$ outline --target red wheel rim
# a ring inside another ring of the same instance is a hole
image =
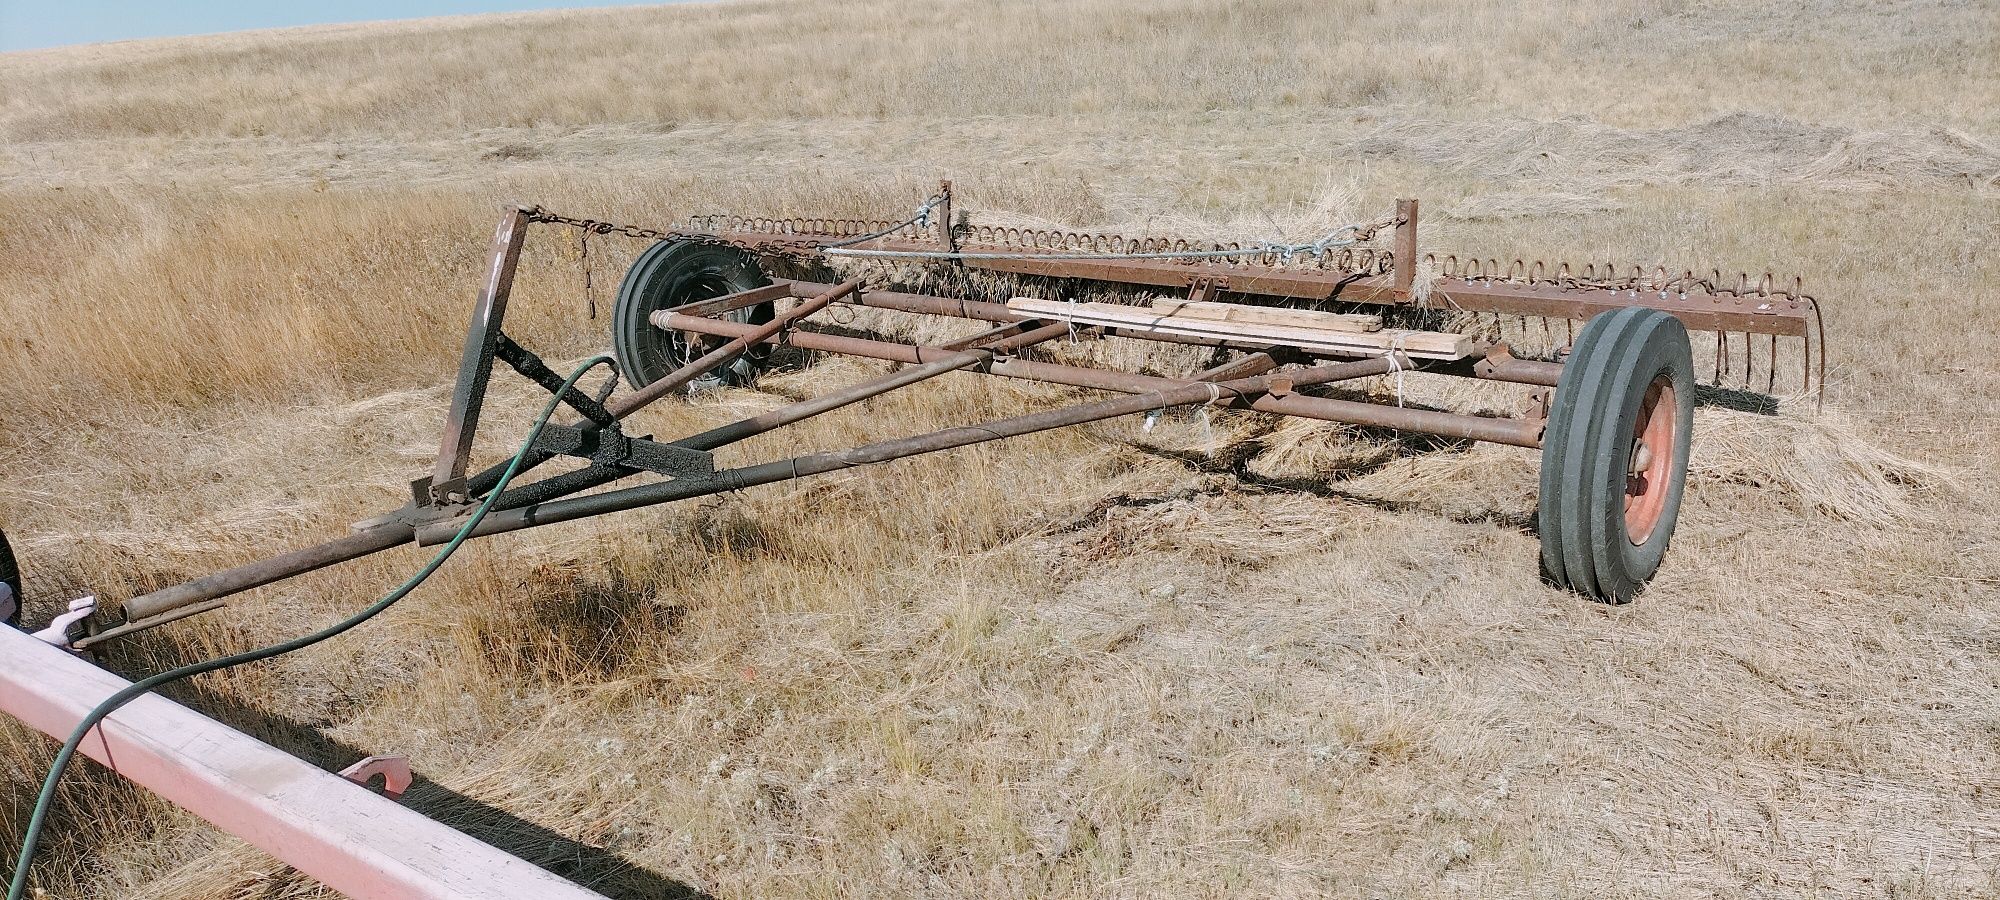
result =
[[[1630,452],[1624,500],[1625,529],[1629,542],[1641,546],[1649,540],[1663,512],[1675,463],[1677,419],[1677,398],[1670,379],[1663,375],[1648,385],[1634,427],[1633,444]]]

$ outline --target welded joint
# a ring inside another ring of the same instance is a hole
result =
[[[1477,377],[1485,379],[1492,379],[1496,377],[1500,369],[1519,358],[1512,354],[1510,345],[1504,341],[1494,343],[1485,350],[1474,363],[1474,372]]]
[[[1540,390],[1529,390],[1528,395],[1528,403],[1520,415],[1524,418],[1535,418],[1544,422],[1548,422],[1548,408],[1557,388],[1540,388]]]
[[[702,478],[714,473],[713,456],[705,451],[654,441],[649,437],[629,437],[614,429],[590,429],[558,424],[546,425],[536,441],[536,448],[550,453],[585,459],[600,465],[645,470],[673,478]]]

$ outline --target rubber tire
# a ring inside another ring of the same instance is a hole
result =
[[[1641,307],[1630,307],[1597,315],[1578,334],[1557,386],[1543,440],[1539,518],[1542,570],[1552,583],[1608,603],[1627,603],[1642,589],[1663,562],[1685,488],[1695,395],[1691,349],[1685,326],[1671,314]],[[1664,377],[1674,390],[1674,434],[1668,481],[1659,515],[1646,542],[1635,544],[1629,539],[1625,518],[1626,477],[1633,449],[1633,433],[1649,386]]]
[[[676,370],[694,349],[687,346],[680,335],[653,327],[649,317],[656,311],[768,285],[769,281],[750,254],[733,248],[680,241],[662,241],[642,252],[625,274],[614,305],[612,326],[613,348],[621,377],[629,387],[645,386]],[[744,384],[752,380],[769,355],[769,347],[759,347],[696,380],[702,384]],[[775,307],[768,303],[732,312],[723,318],[759,325],[772,319]]]
[[[18,627],[22,607],[25,601],[22,581],[17,561],[5,537],[4,532],[0,532],[0,583],[4,583],[11,590],[14,608],[4,619],[5,625]]]

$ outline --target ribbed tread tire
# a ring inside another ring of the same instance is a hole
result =
[[[5,583],[12,592],[13,608],[5,618],[5,625],[18,626],[20,617],[21,606],[25,602],[22,581],[17,561],[5,536],[4,532],[0,532],[0,583]]]
[[[621,378],[632,388],[649,384],[674,371],[691,352],[679,335],[655,328],[649,318],[655,311],[763,286],[771,283],[750,254],[732,248],[681,241],[662,241],[643,251],[628,270],[620,286],[612,316],[613,348]],[[769,348],[758,348],[703,377],[706,383],[746,384],[769,355]],[[769,303],[727,314],[729,320],[759,324],[770,321],[775,311]]]
[[[1543,441],[1539,522],[1542,570],[1551,583],[1611,604],[1629,602],[1660,567],[1671,537],[1685,485],[1694,396],[1692,357],[1685,326],[1670,314],[1641,307],[1630,307],[1601,314],[1588,322],[1576,338],[1557,387]],[[1672,385],[1676,399],[1673,455],[1662,509],[1647,541],[1636,544],[1629,539],[1625,521],[1626,473],[1631,460],[1633,430],[1649,386],[1662,377]]]

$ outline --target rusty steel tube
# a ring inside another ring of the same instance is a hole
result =
[[[1001,323],[1024,321],[1036,317],[1011,311],[1005,304],[928,295],[885,291],[869,291],[846,301],[854,305],[916,313],[957,317]],[[832,286],[817,282],[795,281],[791,283],[794,296],[810,296],[824,291]]]
[[[833,301],[852,294],[860,288],[861,279],[854,279],[839,285],[831,285],[765,324],[752,327],[748,332],[634,392],[608,401],[604,407],[615,419],[622,419],[649,405],[731,358],[745,351],[753,344],[782,330],[824,308]],[[495,485],[506,468],[506,463],[499,463],[469,477],[467,483],[467,496],[481,496]],[[523,460],[519,471],[526,472],[548,461],[554,454],[535,449]],[[579,427],[595,431],[596,423],[582,422]]]
[[[1294,395],[1275,397],[1267,395],[1232,403],[1255,410],[1351,424],[1413,431],[1539,449],[1542,423],[1536,420],[1485,417],[1337,399]],[[994,361],[986,370],[995,375],[1130,393],[1161,390],[1187,383],[1173,379],[1015,359]],[[914,345],[801,331],[785,334],[783,341],[799,348],[905,362],[936,359],[941,350]],[[738,333],[746,327],[736,323],[667,315],[664,327],[722,335]],[[1296,379],[1304,373],[1346,365],[1370,367],[1348,377],[1383,374],[1391,370],[1386,358],[1378,357],[1351,363],[1289,372]],[[1295,379],[1294,384],[1302,387],[1316,382]]]
[[[1528,385],[1556,387],[1559,383],[1564,364],[1530,359],[1509,358],[1502,360],[1483,360],[1476,364],[1474,375],[1479,378]]]
[[[770,322],[756,326],[744,334],[633,393],[607,404],[607,410],[620,419],[646,406],[745,351],[751,346],[790,327],[796,322],[817,312],[836,300],[852,296],[861,288],[862,280],[856,277],[817,294],[790,310],[776,316]],[[660,311],[653,314],[654,321],[671,312]]]
[[[1277,378],[1290,378],[1294,384],[1326,383],[1381,372],[1384,360],[1365,360],[1297,370],[1278,377],[1270,375],[1219,382],[1173,382],[1173,388],[1148,392],[865,445],[847,450],[810,454],[776,462],[724,470],[707,479],[674,480],[492,513],[475,526],[470,535],[477,537],[719,493],[1058,428],[1170,407],[1212,402],[1229,395],[1241,397],[1265,392]],[[447,541],[465,525],[462,519],[425,525],[417,531],[420,544]]]
[[[222,597],[396,547],[413,540],[412,526],[397,522],[378,525],[335,540],[212,574],[127,600],[122,606],[128,621],[152,617],[189,605]]]
[[[812,400],[803,401],[747,419],[737,421],[671,443],[677,446],[708,451],[915,383],[992,359],[996,353],[1004,353],[1068,334],[1068,325],[1052,325],[991,341],[988,346],[943,355],[921,365],[849,387]],[[556,496],[567,495],[618,481],[628,473],[611,471],[589,475],[574,472],[562,477],[575,479]],[[511,491],[497,500],[495,509],[509,509],[549,499],[536,493],[546,481]]]
[[[1069,330],[1068,325],[1052,325],[1008,337],[986,346],[948,353],[934,360],[816,398],[791,405],[672,442],[678,446],[701,450],[711,450],[902,387],[991,360],[997,355],[1066,335]]]

